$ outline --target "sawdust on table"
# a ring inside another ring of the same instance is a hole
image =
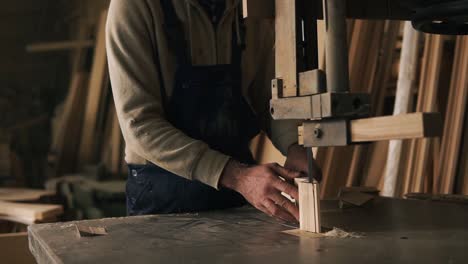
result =
[[[352,232],[347,232],[341,229],[334,227],[333,229],[323,234],[324,237],[335,238],[362,238],[363,236],[363,235],[358,233]]]

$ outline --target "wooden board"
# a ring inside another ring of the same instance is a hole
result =
[[[442,122],[440,114],[436,113],[414,113],[410,114],[363,119],[355,120],[351,121],[350,127],[351,133],[351,141],[354,143],[359,142],[380,141],[396,139],[406,139],[417,138],[436,137],[441,135],[441,126]]]
[[[37,263],[29,250],[28,243],[28,234],[25,232],[22,233],[2,234],[0,236],[0,259],[2,263],[9,264],[9,263],[13,264],[32,264]]]
[[[107,62],[105,42],[105,31],[107,15],[107,11],[103,11],[97,27],[96,41],[96,45],[94,53],[94,58],[89,83],[88,92],[83,125],[82,129],[79,153],[79,164],[82,165],[93,163],[95,162],[97,157],[96,140],[96,132],[98,125],[98,114],[101,106],[104,93],[107,90],[108,78]]]
[[[16,203],[0,201],[0,219],[2,218],[13,221],[18,218],[18,222],[24,223],[28,223],[32,224],[34,223],[51,219],[60,215],[63,213],[63,207],[60,205],[40,204],[36,204]]]
[[[47,196],[54,196],[55,192],[53,191],[33,189],[11,188],[0,188],[0,201],[16,202],[35,201]]]

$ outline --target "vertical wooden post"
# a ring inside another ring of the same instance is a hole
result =
[[[276,78],[282,80],[283,86],[277,88],[282,90],[282,97],[296,97],[298,94],[298,72],[300,72],[298,65],[298,41],[301,35],[298,30],[299,29],[297,15],[297,2],[300,0],[276,0],[276,20],[276,38],[275,42],[276,74]]]

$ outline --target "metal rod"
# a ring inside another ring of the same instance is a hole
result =
[[[328,92],[349,92],[349,79],[348,52],[347,37],[346,14],[346,0],[324,0],[324,5],[323,3],[326,25],[326,64],[327,82]]]

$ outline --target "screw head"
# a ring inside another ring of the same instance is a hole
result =
[[[314,130],[314,136],[317,138],[321,138],[323,134],[323,131],[319,128],[321,127],[316,127]]]

